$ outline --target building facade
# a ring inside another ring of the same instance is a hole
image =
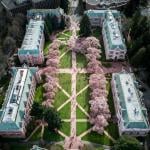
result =
[[[15,13],[26,13],[26,10],[30,9],[32,5],[31,1],[29,0],[2,0],[1,3],[5,9],[9,12],[14,14]]]
[[[46,9],[53,8],[58,8],[60,5],[60,0],[50,1],[52,0],[1,0],[0,2],[5,9],[10,12],[14,14],[17,13],[22,13],[26,14],[27,10],[31,8],[39,9],[43,9],[48,8]]]
[[[123,36],[121,32],[121,27],[118,22],[115,18],[110,10],[108,11],[107,11],[105,15],[105,19],[103,23],[102,32],[104,44],[105,50],[106,60],[124,60],[126,55],[127,49],[126,50],[125,39],[124,40]]]
[[[88,17],[90,21],[92,27],[102,27],[103,25],[104,19],[105,21],[106,14],[108,10],[106,9],[104,10],[88,10],[83,13],[86,14]],[[112,13],[116,20],[118,20],[120,23],[121,19],[121,15],[119,11],[115,10],[111,10]]]
[[[148,120],[147,111],[142,101],[142,94],[139,90],[139,85],[135,78],[134,74],[123,72],[119,73],[113,73],[111,83],[114,102],[116,112],[117,122],[118,120],[119,133],[120,135],[124,134],[134,136],[146,136],[150,130],[150,128]]]
[[[56,8],[60,6],[60,0],[54,0],[56,1],[50,0],[31,0],[32,2],[32,4],[33,8],[38,9],[43,9],[41,8],[45,9],[52,8]]]
[[[42,20],[38,20],[30,19],[29,23],[27,27],[26,32],[22,45],[20,49],[18,49],[18,56],[21,63],[25,63],[30,65],[41,64],[43,63],[44,59],[43,50],[45,41],[44,34],[44,21]]]
[[[61,17],[64,13],[63,9],[59,8],[55,9],[31,9],[27,11],[27,18],[28,20],[33,19],[37,16],[40,15],[38,16],[42,16],[43,20],[48,14],[50,17],[56,16],[58,20],[58,24],[62,23],[61,22]]]
[[[26,131],[26,127],[29,122],[30,118],[30,112],[32,105],[34,97],[35,89],[36,85],[36,81],[35,74],[38,69],[39,68],[31,67],[29,68],[25,66],[23,67],[12,67],[11,71],[12,77],[6,95],[2,108],[0,111],[0,135],[4,137],[15,138],[24,138],[25,136]]]
[[[129,1],[130,0],[84,0],[85,4],[86,2],[86,7],[87,11],[89,9],[98,9],[111,8],[115,8],[120,7],[127,4]]]

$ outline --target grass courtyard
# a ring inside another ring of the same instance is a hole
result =
[[[77,130],[76,135],[81,137],[82,140],[98,144],[105,145],[112,145],[112,142],[105,134],[101,135],[95,132],[91,131],[91,132],[84,135],[81,135],[92,127],[88,119],[90,108],[89,102],[90,98],[90,91],[88,83],[89,78],[89,74],[83,73],[77,73],[76,78],[76,91],[77,95],[76,100],[78,104],[76,108],[76,116],[77,120],[76,125]],[[71,89],[72,85],[71,81],[72,75],[69,73],[59,73],[59,86],[58,91],[56,94],[55,99],[53,105],[55,109],[59,112],[60,116],[63,120],[62,127],[60,130],[64,135],[69,136],[70,136],[71,125],[69,120],[71,116],[71,106],[70,97],[72,96],[72,92]],[[62,44],[59,49],[60,51],[60,61],[59,68],[62,69],[71,69],[72,65],[72,56],[71,51],[66,47],[68,46]],[[44,136],[44,140],[49,141],[55,141],[55,142],[64,140],[64,137],[57,133],[51,133],[46,127],[45,129]],[[104,128],[113,138],[117,139],[118,137],[118,132],[117,125],[111,122],[110,122],[108,127]],[[87,62],[85,56],[81,54],[76,54],[77,60],[77,68],[86,68]],[[108,101],[110,108],[110,109],[112,116],[115,115],[114,106],[112,98],[112,95],[110,87],[110,81],[108,81],[107,89],[109,94],[108,95]],[[37,102],[41,102],[43,98],[43,94],[42,94],[44,90],[41,85],[39,85],[36,90],[36,94],[35,99]],[[58,33],[57,38],[66,40],[67,39],[71,36],[71,32],[66,31],[63,33]],[[39,129],[33,136],[31,140],[31,141],[35,141],[39,139],[40,139],[40,135],[41,129]],[[100,33],[97,29],[93,31],[94,36],[98,37]]]

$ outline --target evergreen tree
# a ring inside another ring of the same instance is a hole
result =
[[[53,30],[57,30],[59,26],[58,21],[57,15],[56,17],[55,14],[52,18],[52,28]]]
[[[129,57],[132,57],[137,51],[137,49],[140,49],[143,45],[143,41],[142,37],[140,37],[137,39],[132,41],[130,49],[129,48],[128,53]]]
[[[65,20],[63,16],[61,16],[61,18],[60,29],[64,30],[65,28]]]
[[[148,21],[147,17],[143,16],[145,17],[142,16],[139,16],[139,18],[137,22],[134,23],[137,25],[132,28],[131,29],[131,33],[132,39],[136,39],[142,35],[144,33],[148,31],[149,27]]]
[[[84,13],[83,0],[79,0],[78,7],[78,11],[79,15],[83,15]]]
[[[50,35],[51,34],[53,30],[52,27],[52,20],[50,16],[51,15],[47,15],[46,19],[45,20],[45,24],[48,35]]]
[[[49,130],[54,131],[56,129],[60,129],[62,125],[62,122],[58,112],[53,108],[46,108],[44,111],[44,119],[48,124],[48,126]]]
[[[34,102],[32,106],[32,108],[30,114],[30,115],[35,117],[35,119],[42,119],[43,117],[44,107],[43,109],[42,105],[38,104],[40,103]]]
[[[150,71],[150,44],[146,46],[146,48],[145,57],[143,62],[147,69],[148,70]]]
[[[69,8],[69,0],[61,0],[61,2],[60,6],[64,11],[67,15]]]
[[[87,15],[85,14],[82,18],[80,24],[80,28],[79,35],[82,37],[87,37],[91,35],[91,24],[89,19]]]
[[[130,61],[133,66],[138,66],[142,65],[145,57],[146,49],[144,48],[140,48],[142,49],[139,49],[135,55],[131,58],[131,61]]]
[[[131,0],[127,3],[128,4],[124,6],[124,14],[128,17],[132,17],[132,16],[139,7],[140,1],[141,0],[135,0],[137,1],[133,0]]]
[[[117,141],[113,147],[113,150],[141,150],[142,149],[140,143],[136,138],[128,136],[121,136]]]
[[[8,36],[7,36],[4,41],[3,44],[3,50],[4,54],[8,54],[13,52],[15,50],[16,46],[16,42],[12,37]]]

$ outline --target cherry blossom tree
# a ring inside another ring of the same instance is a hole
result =
[[[94,37],[90,36],[92,37],[88,37],[82,42],[83,48],[84,49],[88,49],[89,47],[96,48],[100,48],[101,47],[98,39]]]

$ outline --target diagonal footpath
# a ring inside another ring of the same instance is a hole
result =
[[[71,101],[71,98],[69,99],[62,104],[57,110],[57,111],[61,111],[59,110],[61,109]]]
[[[77,104],[78,108],[88,117],[91,117],[89,115],[85,110],[85,108],[84,110],[80,104]]]
[[[65,50],[67,51],[63,53],[59,58],[60,59],[62,59],[69,51],[70,50]]]
[[[66,96],[70,98],[70,94],[69,96],[68,92],[66,92],[58,83],[57,86],[61,91],[62,89],[62,91]]]
[[[87,85],[81,90],[77,93],[77,97],[79,95],[86,90],[89,86],[89,84]]]
[[[87,130],[80,135],[78,136],[81,138],[92,131],[92,128],[91,128]]]

